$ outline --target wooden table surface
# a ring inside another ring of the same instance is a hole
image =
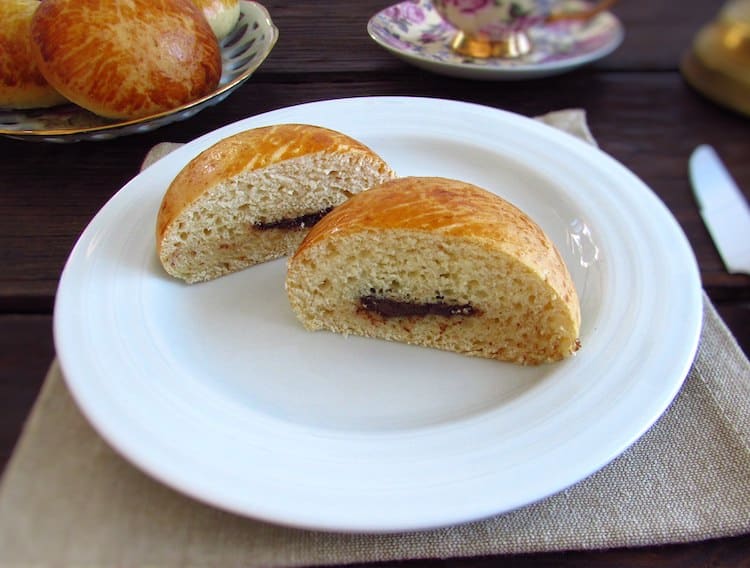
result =
[[[698,29],[714,17],[720,5],[713,1],[624,0],[613,9],[626,27],[626,39],[617,51],[597,63],[561,76],[517,82],[480,82],[442,77],[412,67],[377,46],[367,35],[366,24],[370,16],[388,4],[373,0],[297,2],[266,0],[266,5],[280,31],[279,43],[257,73],[228,99],[186,121],[166,126],[153,132],[102,142],[51,144],[0,138],[0,252],[3,266],[0,281],[0,468],[6,463],[54,354],[51,326],[56,287],[65,261],[79,234],[105,202],[136,173],[147,149],[161,141],[186,142],[218,127],[255,114],[299,103],[342,97],[373,95],[405,95],[437,97],[479,103],[529,116],[569,107],[585,108],[592,131],[603,149],[634,172],[661,197],[683,228],[697,256],[704,288],[747,354],[750,350],[750,276],[728,275],[701,219],[688,183],[687,163],[690,152],[700,143],[713,144],[746,194],[750,194],[750,120],[703,99],[685,83],[678,70],[679,61]],[[736,566],[750,557],[750,535],[698,543],[635,549],[388,563],[393,566]]]

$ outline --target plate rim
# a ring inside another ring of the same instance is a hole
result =
[[[460,518],[449,515],[431,522],[423,518],[407,521],[400,519],[395,523],[383,518],[343,522],[319,519],[308,514],[291,515],[259,507],[251,511],[244,506],[225,501],[215,495],[208,495],[167,475],[157,467],[139,460],[129,452],[130,448],[123,448],[107,424],[103,424],[81,388],[81,376],[70,371],[76,365],[68,359],[68,349],[61,348],[66,341],[61,309],[70,291],[70,279],[69,268],[73,260],[80,257],[97,219],[104,210],[133,184],[134,178],[107,203],[83,232],[66,263],[55,303],[54,324],[54,335],[63,376],[80,409],[104,439],[131,462],[162,482],[194,498],[222,509],[272,522],[312,529],[354,532],[385,532],[428,529],[479,519],[478,511]],[[199,138],[175,151],[174,161],[183,161],[218,137],[242,127],[250,127],[259,122],[268,121],[285,112],[302,113],[307,109],[329,105],[366,105],[372,112],[373,102],[404,106],[446,104],[455,109],[470,109],[483,113],[494,113],[511,123],[523,124],[531,129],[544,128],[547,135],[564,140],[566,144],[579,147],[581,151],[598,153],[606,160],[619,164],[602,152],[567,135],[525,117],[483,105],[423,97],[356,97],[345,99],[333,99],[287,107],[245,119],[218,129]],[[676,221],[656,195],[652,194],[650,199],[661,208],[659,215],[667,214],[671,228],[683,249],[681,253],[689,255],[693,262],[686,268],[694,286],[690,290],[694,301],[691,325],[688,330],[691,335],[686,337],[685,352],[690,354],[679,363],[681,380],[671,382],[671,390],[662,392],[662,409],[648,420],[639,422],[639,428],[632,431],[626,444],[613,450],[587,474],[572,481],[574,483],[588,476],[616,457],[653,425],[680,389],[697,349],[702,315],[700,299],[700,283],[697,265],[686,238]],[[633,173],[620,165],[621,170],[648,189]],[[516,504],[521,507],[553,493],[548,493],[528,502]],[[483,514],[493,514],[506,511],[483,510]],[[571,483],[555,488],[554,493],[567,488]]]

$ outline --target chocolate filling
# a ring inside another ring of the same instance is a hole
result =
[[[334,208],[329,206],[326,209],[313,213],[303,215],[293,218],[282,219],[277,221],[255,223],[255,227],[261,230],[277,229],[294,230],[311,227],[319,221],[329,212]]]
[[[383,317],[388,318],[388,317],[415,316],[421,317],[429,315],[436,315],[444,317],[459,316],[471,316],[478,313],[471,304],[464,304],[458,305],[445,303],[441,301],[435,302],[423,303],[409,302],[396,300],[370,295],[360,297],[360,304],[363,309],[367,311],[376,313]]]

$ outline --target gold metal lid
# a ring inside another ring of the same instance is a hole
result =
[[[750,116],[750,0],[733,0],[724,6],[715,20],[702,28],[695,37],[691,50],[685,55],[681,63],[681,70],[688,83],[701,93],[718,103]]]

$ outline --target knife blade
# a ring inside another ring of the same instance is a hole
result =
[[[719,252],[728,272],[750,274],[750,206],[728,171],[713,148],[708,145],[700,145],[693,152],[689,161],[689,173],[694,194],[698,203],[701,216]]]

